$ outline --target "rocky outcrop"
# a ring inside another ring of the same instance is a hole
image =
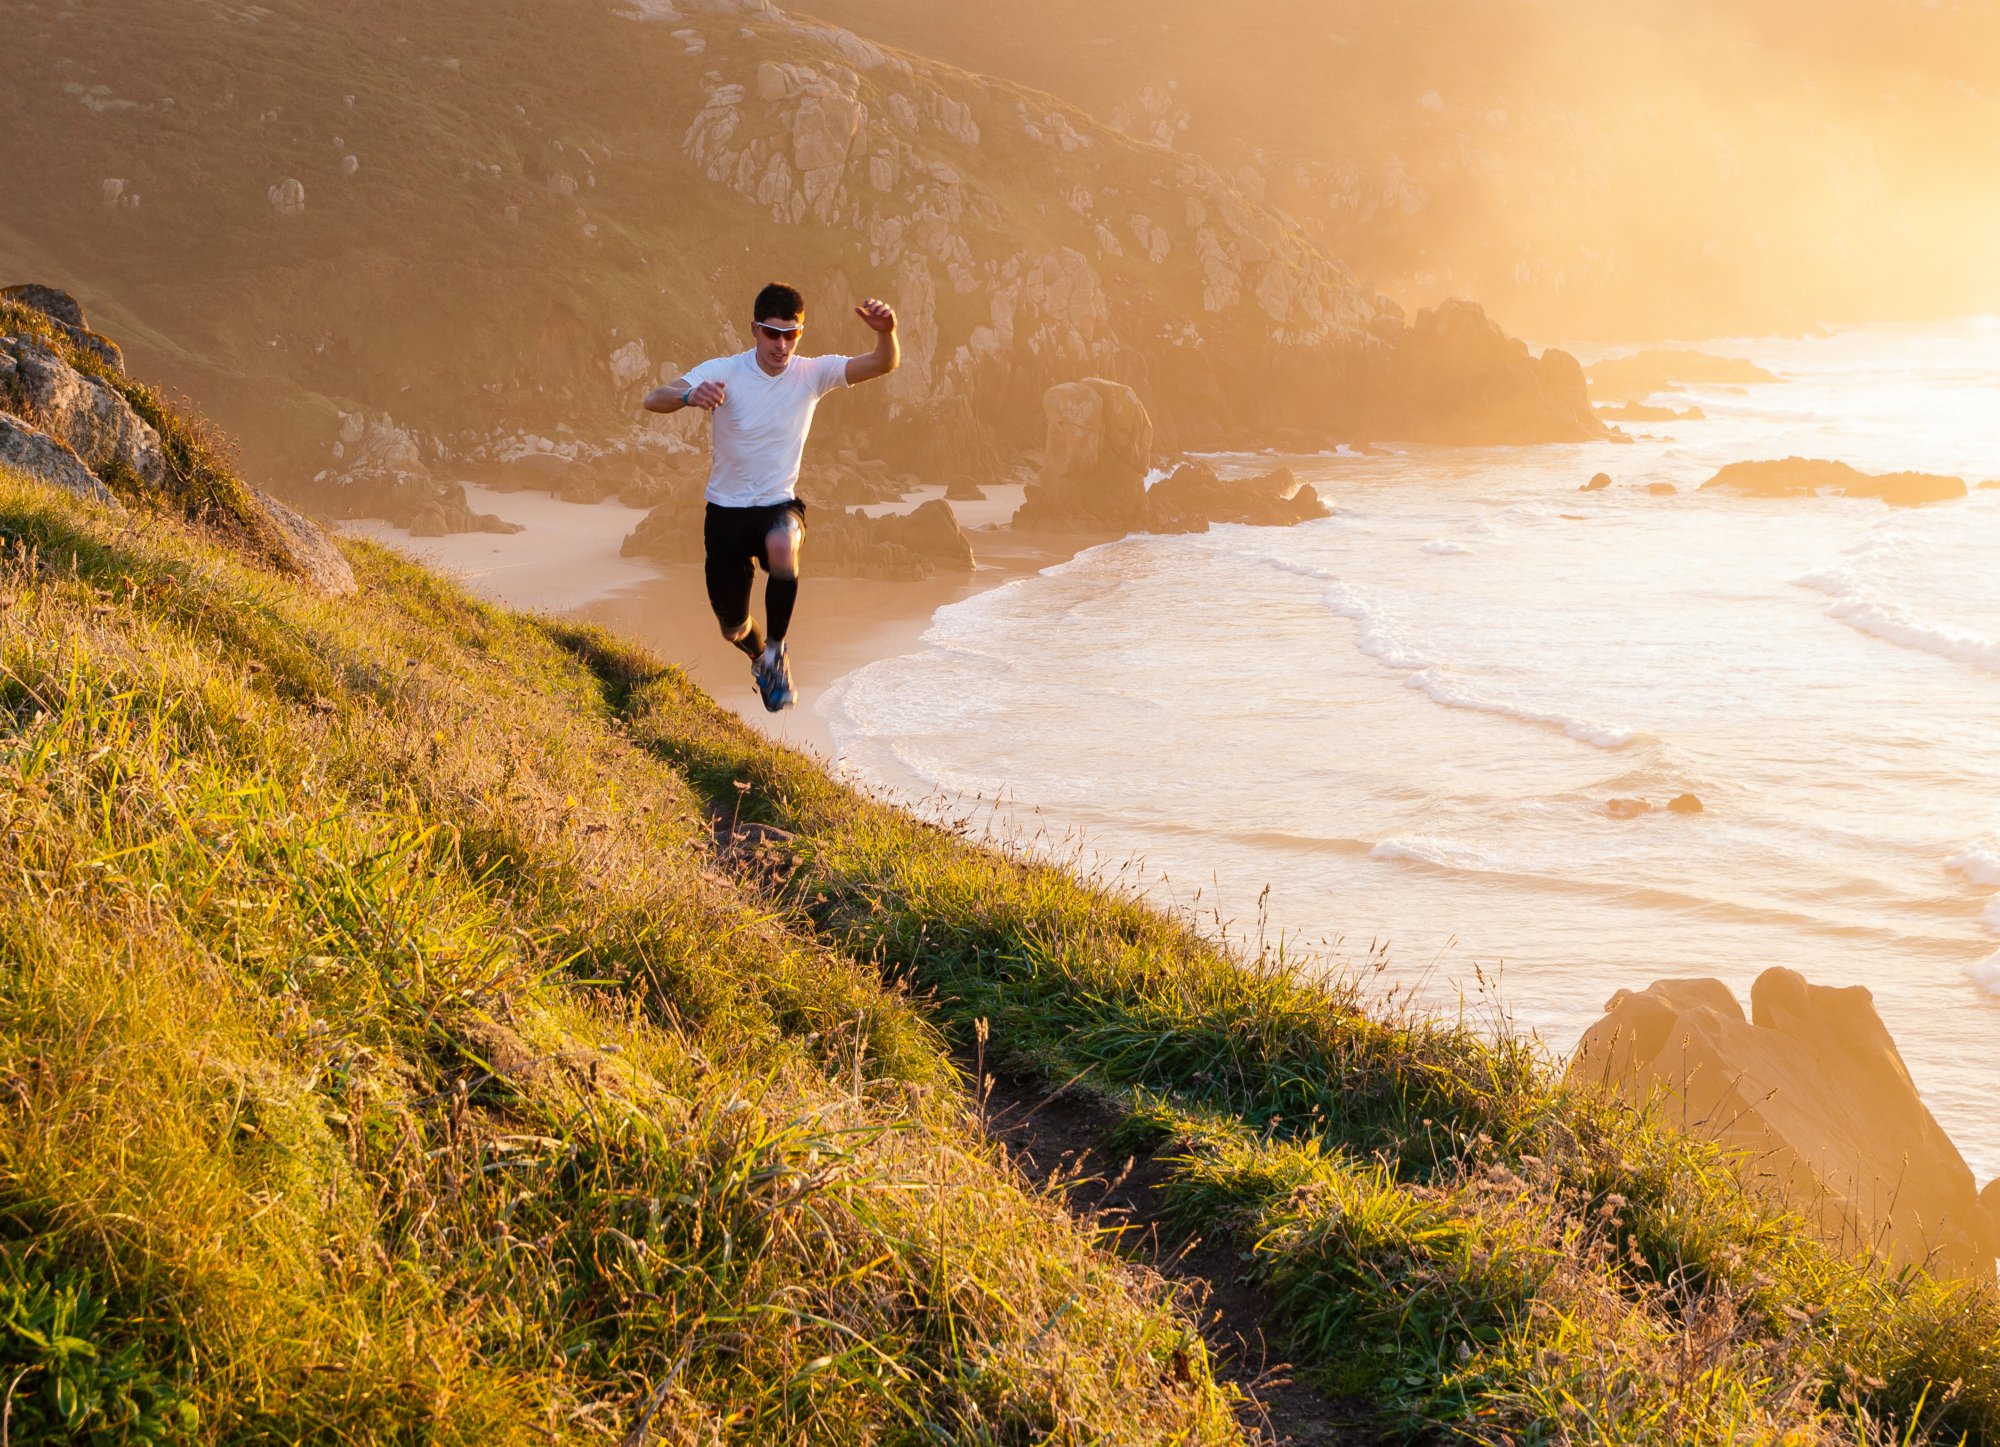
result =
[[[1475,303],[1454,299],[1420,312],[1408,332],[1389,334],[1386,358],[1358,380],[1370,402],[1361,423],[1376,434],[1453,445],[1524,444],[1603,437],[1607,430],[1591,409],[1580,364],[1569,354],[1552,348],[1537,356],[1522,342],[1510,336]]]
[[[1595,474],[1585,483],[1580,486],[1578,491],[1591,492],[1606,490],[1611,486],[1611,477],[1606,473],[1600,472]]]
[[[947,502],[934,498],[908,513],[871,517],[855,510],[816,514],[808,528],[808,565],[813,571],[831,576],[903,580],[917,580],[948,573],[970,573],[975,565],[972,547]]]
[[[1182,463],[1170,475],[1154,484],[1146,493],[1138,526],[1141,531],[1156,533],[1200,532],[1217,522],[1265,526],[1287,526],[1329,515],[1312,485],[1301,483],[1288,467],[1249,478],[1222,480],[1208,464],[1191,461]]]
[[[351,596],[359,589],[351,566],[326,531],[310,518],[262,490],[253,490],[252,495],[263,512],[266,540],[287,568],[316,590],[330,596]]]
[[[115,497],[66,444],[17,417],[0,410],[0,463],[16,469],[32,478],[81,498],[114,507],[120,506]]]
[[[1969,489],[1961,478],[1910,472],[1870,475],[1837,461],[1790,457],[1781,460],[1753,461],[1728,464],[1701,486],[1703,490],[1723,489],[1761,498],[1830,495],[1879,499],[1894,506],[1912,506],[1967,497]]]
[[[1753,984],[1749,1019],[1727,987],[1715,979],[1658,981],[1643,991],[1620,990],[1607,1004],[1605,1016],[1585,1033],[1569,1069],[1571,1080],[1609,1088],[1637,1102],[1657,1100],[1663,1117],[1739,1152],[1739,1169],[1749,1184],[1795,1210],[1833,1243],[1877,1249],[1897,1263],[1924,1263],[1945,1276],[1992,1279],[2000,1238],[1964,1161],[1923,1103],[1866,989],[1815,986],[1790,969],[1770,969]]]
[[[357,411],[342,414],[339,434],[333,446],[342,470],[320,474],[329,512],[338,517],[382,519],[408,528],[415,537],[434,537],[466,532],[509,534],[521,531],[521,525],[471,509],[462,483],[435,479],[425,461],[420,437],[385,414]]]
[[[27,335],[0,335],[0,407],[62,440],[100,478],[122,474],[147,487],[157,486],[166,474],[166,461],[158,434],[113,387],[97,377],[77,370],[50,348]]]
[[[1678,411],[1670,407],[1655,406],[1634,402],[1629,402],[1616,406],[1599,406],[1596,414],[1608,421],[1620,422],[1633,421],[1687,421],[1706,420],[1706,414],[1697,406]]]
[[[40,284],[28,283],[0,288],[0,301],[11,302],[39,312],[61,331],[70,343],[122,372],[124,364],[122,352],[115,343],[90,328],[81,304],[67,292]]]
[[[1095,377],[1049,387],[1042,400],[1046,425],[1043,466],[1012,520],[1015,528],[1043,531],[1127,531],[1138,523],[1146,496],[1145,480],[1152,459],[1153,423],[1132,387]]]
[[[9,288],[0,299],[38,312],[57,328],[67,351],[62,355],[25,330],[0,331],[0,461],[57,488],[98,503],[121,506],[108,482],[144,499],[163,500],[173,495],[174,467],[155,427],[139,415],[126,391],[88,370],[122,355],[114,345],[90,331],[74,298],[52,288],[30,285]],[[334,596],[352,595],[358,587],[352,569],[331,538],[314,521],[262,491],[244,486],[234,501],[218,507],[228,520],[182,502],[179,507],[197,523],[214,524],[319,591]],[[184,424],[164,416],[160,425],[173,429]]]

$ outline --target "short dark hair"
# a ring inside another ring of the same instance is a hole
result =
[[[805,306],[803,295],[796,288],[784,283],[772,282],[763,287],[757,295],[753,307],[753,321],[762,322],[770,319],[797,320],[803,317]]]

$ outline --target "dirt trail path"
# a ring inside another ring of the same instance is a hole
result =
[[[1218,1379],[1235,1384],[1245,1396],[1239,1419],[1256,1447],[1352,1447],[1398,1440],[1369,1426],[1364,1404],[1327,1395],[1299,1379],[1275,1345],[1266,1323],[1274,1319],[1269,1295],[1246,1280],[1237,1247],[1190,1236],[1167,1219],[1159,1189],[1169,1171],[1150,1157],[1114,1157],[1102,1147],[1118,1121],[1115,1111],[1077,1082],[1054,1090],[1036,1079],[990,1070],[980,1076],[981,1062],[966,1058],[959,1063],[980,1085],[979,1122],[1029,1184],[1054,1196],[1087,1228],[1110,1233],[1122,1255],[1156,1271],[1176,1286],[1209,1346]],[[771,895],[783,881],[786,831],[736,820],[720,809],[711,815],[719,861],[743,886]]]

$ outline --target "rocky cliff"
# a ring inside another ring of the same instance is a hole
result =
[[[63,290],[39,284],[20,284],[0,290],[0,460],[33,481],[114,511],[162,512],[222,536],[323,593],[341,597],[357,591],[353,570],[318,524],[236,476],[202,425],[163,405],[154,392],[125,373],[121,348],[91,328],[80,304]]]
[[[848,305],[880,294],[901,312],[905,365],[889,382],[829,407],[821,436],[941,480],[987,480],[1042,432],[1041,398],[1050,386],[1094,375],[1131,385],[1157,420],[1162,448],[1261,442],[1286,429],[1321,436],[1535,441],[1597,434],[1573,365],[1534,358],[1462,306],[1416,328],[1298,223],[1207,163],[1125,135],[1038,91],[934,62],[750,0],[566,0],[560,5],[227,4],[134,0],[112,12],[16,0],[0,62],[0,265],[121,301],[112,321],[149,369],[201,394],[259,467],[325,509],[466,528],[437,491],[468,464],[641,462],[699,445],[694,418],[634,420],[643,389],[702,357],[742,347],[747,297],[774,274],[810,293],[813,351],[859,348]]]
[[[1666,1119],[1739,1150],[1745,1179],[1791,1206],[1838,1245],[1874,1248],[1898,1263],[1923,1262],[1941,1274],[1992,1279],[2000,1238],[1993,1185],[1982,1202],[1971,1171],[1923,1103],[1866,989],[1814,986],[1789,969],[1768,969],[1753,985],[1749,1017],[1726,986],[1714,979],[1660,981],[1643,991],[1618,991],[1603,1018],[1586,1032],[1571,1065],[1571,1078],[1606,1085],[1638,1101],[1655,1101]]]

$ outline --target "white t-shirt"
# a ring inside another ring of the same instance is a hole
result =
[[[689,387],[712,381],[726,385],[726,401],[712,411],[712,468],[706,491],[707,500],[722,506],[747,507],[784,502],[795,495],[805,440],[818,402],[830,390],[846,384],[847,356],[796,357],[774,378],[760,367],[753,350],[704,362],[684,374]]]

